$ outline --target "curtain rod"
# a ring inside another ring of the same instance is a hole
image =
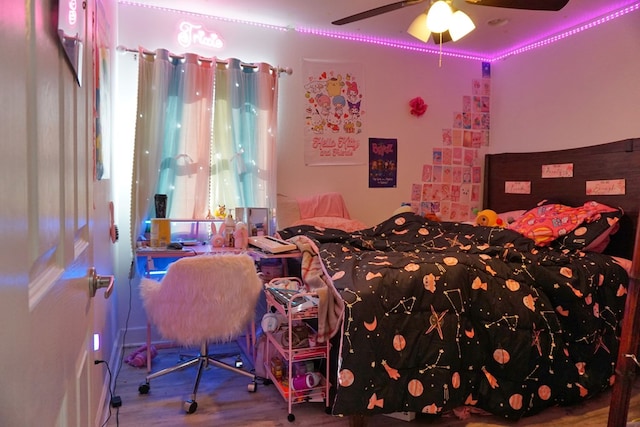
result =
[[[283,73],[288,75],[292,75],[294,70],[290,67],[279,67],[270,66],[271,70],[276,72],[279,77]],[[115,49],[119,52],[124,53],[140,53],[140,49],[133,49],[120,45]],[[240,65],[244,67],[253,68],[257,68],[257,65],[254,64],[241,62]],[[216,64],[227,65],[229,61],[215,58]],[[169,56],[173,58],[180,59],[184,58],[184,56],[179,54],[169,53]],[[202,61],[211,62],[215,59],[199,56],[197,57]],[[155,57],[155,52],[146,50],[142,50],[145,54],[154,55]]]

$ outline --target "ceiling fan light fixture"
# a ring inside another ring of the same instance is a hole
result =
[[[430,31],[436,33],[441,33],[445,31],[449,28],[451,19],[453,12],[450,5],[445,0],[438,0],[432,4],[427,14],[426,23],[427,26]]]
[[[465,13],[457,9],[452,15],[449,28],[449,32],[453,41],[455,42],[468,34],[476,28],[475,25],[469,16]]]
[[[431,31],[427,28],[427,13],[423,12],[415,18],[409,27],[407,33],[419,40],[426,43],[429,39],[431,35]]]

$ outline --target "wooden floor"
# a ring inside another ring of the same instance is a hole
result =
[[[227,427],[244,426],[268,427],[277,426],[348,426],[350,420],[326,414],[324,403],[302,403],[293,406],[294,422],[287,421],[287,404],[273,385],[259,385],[256,393],[250,393],[247,388],[251,379],[216,367],[209,367],[202,377],[197,397],[198,409],[194,414],[186,414],[182,408],[182,402],[190,396],[195,378],[195,367],[151,380],[150,394],[140,395],[137,387],[145,381],[146,369],[131,367],[125,363],[118,374],[115,394],[122,398],[122,407],[111,410],[111,414],[105,426],[139,427],[151,425],[155,427],[172,426],[223,426]],[[595,426],[604,427],[607,423],[610,393],[606,392],[584,404],[572,407],[551,408],[540,414],[522,419],[514,423],[494,416],[474,415],[463,421],[451,415],[434,418],[418,415],[414,421],[407,422],[380,415],[368,418],[367,427],[384,427],[425,425],[434,426],[551,426],[556,427],[569,426],[576,427]],[[153,372],[179,363],[181,349],[175,348],[160,349],[158,356],[153,359]],[[640,419],[640,381],[636,381],[630,406],[628,420]],[[236,343],[212,349],[215,353],[240,354],[239,348]],[[246,368],[251,366],[248,360],[243,356]],[[125,349],[126,356],[134,349]]]

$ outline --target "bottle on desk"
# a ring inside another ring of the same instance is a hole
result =
[[[237,222],[235,226],[235,230],[233,234],[234,240],[234,247],[238,249],[246,249],[248,246],[248,228],[246,224],[242,222]]]
[[[225,246],[231,248],[235,246],[234,241],[235,222],[232,215],[228,214],[225,220],[224,225]]]

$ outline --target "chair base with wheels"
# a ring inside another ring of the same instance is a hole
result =
[[[245,370],[241,369],[242,362],[235,361],[235,366],[233,366],[210,356],[208,349],[208,343],[201,344],[200,354],[178,365],[168,368],[163,369],[147,376],[144,383],[139,386],[138,390],[140,394],[148,394],[151,388],[150,381],[155,378],[193,366],[197,364],[198,368],[194,387],[189,399],[183,402],[183,410],[189,414],[194,413],[197,409],[197,404],[196,397],[203,370],[211,365],[243,375],[250,378],[251,380],[247,387],[248,392],[257,392],[257,376]]]

